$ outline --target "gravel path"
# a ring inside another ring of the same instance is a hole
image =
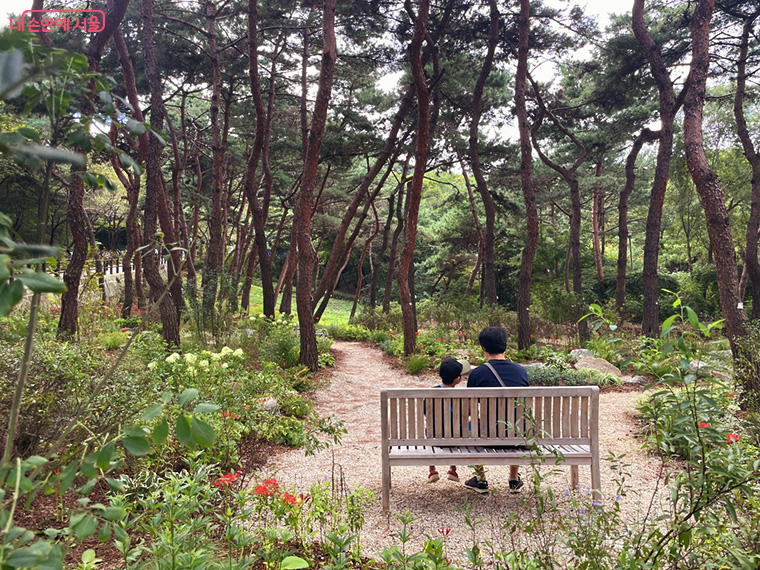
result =
[[[376,556],[384,548],[398,543],[395,537],[400,525],[395,517],[382,514],[379,502],[381,483],[379,390],[383,387],[429,387],[440,381],[434,372],[412,376],[388,366],[379,350],[360,343],[334,342],[335,367],[330,376],[330,384],[316,392],[316,403],[319,414],[343,420],[348,431],[342,445],[308,458],[301,451],[293,450],[270,457],[264,469],[266,475],[274,475],[288,488],[294,487],[304,493],[312,484],[335,477],[344,479],[348,489],[358,486],[374,491],[378,499],[369,510],[361,540],[367,555]],[[462,508],[468,502],[472,507],[472,515],[481,521],[475,528],[476,537],[498,545],[504,540],[501,524],[508,514],[532,506],[524,503],[528,493],[513,495],[505,491],[509,467],[487,466],[488,477],[493,493],[483,496],[444,478],[433,484],[427,483],[427,467],[394,467],[392,472],[391,513],[400,513],[408,509],[419,518],[410,526],[415,537],[411,548],[418,547],[426,534],[438,537],[438,528],[452,528],[447,540],[450,553],[457,559],[472,542],[473,532],[465,526]],[[637,392],[606,392],[600,396],[600,444],[602,457],[625,455],[629,484],[636,487],[621,502],[623,513],[629,517],[647,506],[656,488],[660,463],[646,455],[633,435],[635,429],[634,406],[641,394]],[[545,479],[558,495],[569,487],[569,468],[563,466]],[[614,498],[616,492],[615,473],[606,459],[601,466],[602,486],[605,496]],[[580,485],[590,485],[589,467],[580,466]],[[471,475],[471,469],[460,465],[459,473],[462,480]],[[522,468],[523,478],[530,479],[530,471]],[[439,466],[439,472],[445,473],[445,466]],[[526,480],[526,489],[532,485]]]

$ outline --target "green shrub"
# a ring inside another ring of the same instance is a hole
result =
[[[115,350],[120,348],[124,346],[128,339],[127,334],[120,332],[115,332],[111,333],[102,334],[99,339],[101,344],[105,350]]]
[[[300,341],[297,332],[287,327],[272,327],[265,332],[260,344],[260,357],[262,361],[273,362],[278,364],[284,368],[294,366],[299,363],[300,349]]]
[[[421,355],[413,354],[408,357],[406,361],[406,369],[409,374],[417,374],[422,371],[430,368],[431,364],[430,358],[425,355]]]
[[[347,325],[333,324],[327,327],[327,332],[330,337],[345,340],[369,340],[371,337],[371,331],[364,325],[351,324]]]
[[[527,366],[526,370],[531,384],[541,386],[558,386],[562,377],[562,371],[556,368],[537,366]]]
[[[588,385],[605,386],[618,385],[622,384],[622,380],[618,376],[611,374],[588,368],[582,368],[580,369],[570,369],[565,371],[563,375],[566,385]]]

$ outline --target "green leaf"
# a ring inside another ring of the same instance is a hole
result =
[[[124,433],[129,436],[136,437],[146,437],[147,433],[145,428],[134,426],[128,426],[124,428]]]
[[[737,515],[733,503],[727,496],[724,500],[727,512],[728,512],[729,516],[734,523],[738,522]]]
[[[280,570],[295,570],[302,569],[310,567],[309,566],[308,562],[302,558],[295,556],[286,556],[282,561],[280,565]]]
[[[184,414],[180,414],[177,419],[176,424],[176,432],[177,438],[184,446],[192,447],[193,443],[191,432],[190,418],[189,418]]]
[[[111,460],[115,449],[115,441],[111,441],[104,446],[97,454],[96,459],[96,464],[98,468],[105,471],[110,467]]]
[[[59,294],[66,291],[66,285],[54,277],[42,272],[29,272],[19,274],[15,277],[34,293],[55,293]]]
[[[698,317],[695,311],[688,306],[684,306],[687,313],[689,321],[693,328],[699,330],[700,324]]]
[[[191,427],[191,435],[194,442],[202,447],[210,447],[216,441],[216,433],[208,424],[193,416]]]
[[[97,482],[97,478],[91,478],[86,484],[76,490],[76,493],[83,495],[89,495],[93,490]]]
[[[10,256],[4,254],[0,254],[0,285],[10,278],[10,268],[11,260]]]
[[[24,288],[21,282],[17,280],[10,281],[12,282],[0,284],[0,317],[7,316],[10,312],[21,300],[23,298]]]
[[[166,391],[161,394],[161,401],[165,404],[166,404],[170,403],[174,396],[173,392],[167,391]]]
[[[185,406],[197,398],[199,394],[198,390],[194,388],[189,388],[184,390],[180,396],[180,405]]]
[[[127,437],[122,438],[122,442],[126,450],[132,454],[132,455],[139,456],[147,455],[152,450],[146,437],[125,436]]]
[[[146,131],[144,124],[129,117],[126,122],[125,127],[130,134],[137,136],[144,134]]]
[[[163,444],[168,436],[169,430],[169,425],[165,418],[159,423],[155,426],[152,433],[152,438],[153,442],[156,446]]]
[[[44,161],[55,163],[64,163],[82,166],[86,165],[86,157],[84,154],[73,152],[72,151],[35,144],[24,144],[13,149],[15,152],[25,156],[35,158]]]
[[[193,414],[207,413],[214,412],[218,411],[220,409],[220,405],[204,402],[197,404],[193,411]]]
[[[122,520],[126,517],[127,513],[125,509],[121,507],[106,507],[103,512],[103,517],[109,521],[114,522]]]
[[[119,492],[124,489],[125,485],[121,480],[112,478],[106,478],[106,482],[111,490],[111,491],[115,492]]]
[[[131,168],[136,176],[140,176],[141,172],[140,166],[132,157],[122,151],[120,154],[119,152],[120,161],[125,168]]]
[[[38,467],[49,462],[46,458],[36,455],[34,455],[27,458],[24,463],[34,468]]]
[[[15,131],[21,134],[26,138],[35,142],[39,142],[40,138],[39,132],[33,129],[26,127],[20,127]]]
[[[163,404],[154,404],[147,407],[141,418],[144,421],[149,421],[159,416],[163,409]]]
[[[77,524],[73,526],[74,533],[77,539],[81,541],[90,536],[97,530],[98,524],[98,520],[94,516],[87,514]]]

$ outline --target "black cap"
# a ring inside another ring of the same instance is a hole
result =
[[[469,362],[466,371],[464,369],[463,361],[458,360],[450,357],[443,360],[440,366],[439,374],[444,384],[451,384],[456,378],[469,371]]]

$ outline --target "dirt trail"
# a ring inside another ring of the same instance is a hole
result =
[[[297,487],[298,492],[306,492],[312,484],[326,480],[344,480],[349,490],[359,486],[373,491],[378,499],[368,513],[362,541],[369,555],[377,555],[383,548],[396,544],[395,535],[400,526],[396,518],[382,515],[379,502],[381,485],[379,392],[382,387],[426,387],[435,385],[440,381],[434,372],[412,376],[388,366],[379,350],[364,344],[338,341],[333,344],[335,367],[329,377],[329,385],[317,390],[315,400],[319,414],[343,420],[348,431],[341,445],[306,459],[301,451],[294,450],[272,456],[267,463],[263,475],[275,475],[287,488]],[[471,546],[472,532],[463,524],[462,506],[467,502],[471,503],[473,514],[482,521],[476,528],[477,536],[494,544],[501,544],[504,539],[500,527],[505,515],[528,507],[520,502],[528,494],[512,495],[505,491],[508,475],[508,467],[486,467],[493,493],[482,496],[444,478],[433,484],[427,484],[427,469],[423,467],[397,467],[393,469],[393,486],[391,490],[391,513],[400,513],[408,509],[420,518],[412,525],[413,534],[420,538],[425,533],[436,537],[438,528],[452,528],[448,541],[450,552],[464,553],[464,547]],[[608,392],[600,396],[600,444],[602,457],[625,454],[625,463],[632,465],[626,470],[633,475],[628,482],[637,488],[622,501],[623,510],[629,514],[646,507],[655,489],[659,463],[640,450],[640,441],[634,438],[634,406],[641,394],[637,392]],[[616,474],[608,461],[603,461],[601,470],[603,492],[614,499]],[[569,487],[569,468],[564,467],[546,478],[557,494]],[[580,484],[590,486],[589,467],[580,467]],[[462,480],[471,475],[471,469],[461,466],[458,471]],[[530,478],[530,470],[522,469],[523,479]]]

